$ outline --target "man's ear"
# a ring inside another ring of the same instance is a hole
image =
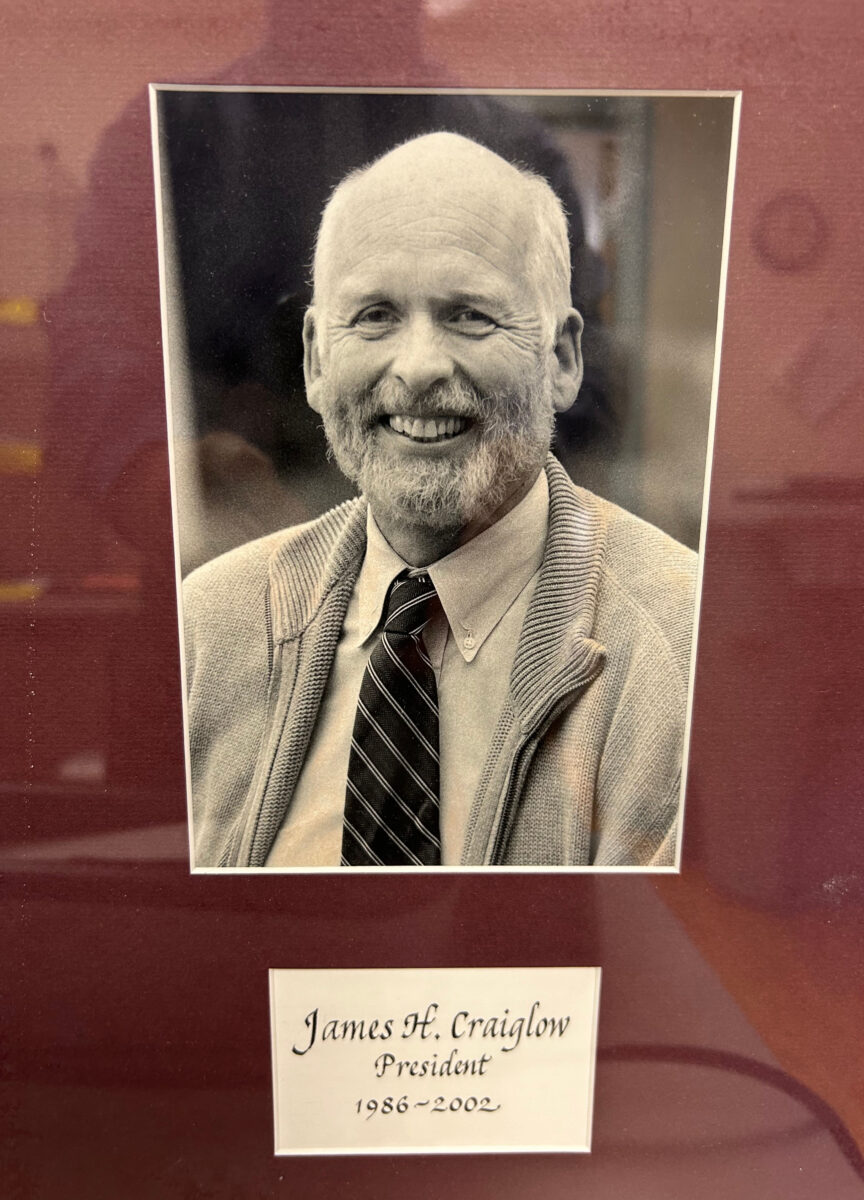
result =
[[[304,316],[302,336],[304,349],[303,366],[307,402],[314,411],[320,412],[319,394],[320,390],[321,372],[320,354],[316,326],[316,315],[314,307],[310,305]]]
[[[581,337],[584,326],[582,318],[575,309],[570,309],[559,331],[554,348],[555,363],[553,373],[553,405],[556,412],[566,412],[575,401],[583,378],[583,364],[581,348]]]

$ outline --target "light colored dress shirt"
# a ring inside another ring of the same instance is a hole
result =
[[[460,862],[467,820],[495,727],[504,704],[521,629],[536,583],[546,540],[549,502],[547,477],[544,471],[521,502],[493,526],[426,569],[437,590],[444,613],[428,624],[422,635],[435,673],[438,690],[442,866]],[[335,658],[306,757],[289,810],[267,859],[266,867],[333,867],[340,863],[344,801],[354,719],[364,670],[377,638],[390,585],[406,565],[385,540],[370,512],[367,521],[367,550],[347,610]]]

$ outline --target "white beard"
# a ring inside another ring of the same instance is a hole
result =
[[[554,424],[552,392],[548,371],[538,363],[537,376],[518,393],[488,396],[455,379],[416,397],[395,380],[382,379],[374,387],[340,397],[323,387],[322,415],[329,445],[339,467],[365,494],[374,513],[436,530],[459,529],[494,512],[519,485],[535,476],[543,465],[551,443]],[[376,444],[384,434],[377,426],[383,413],[397,412],[458,414],[476,422],[478,437],[469,455],[418,460],[410,465],[396,461]]]

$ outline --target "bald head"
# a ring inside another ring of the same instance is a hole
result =
[[[570,307],[570,256],[566,218],[561,202],[543,178],[515,167],[482,145],[455,133],[437,132],[403,143],[370,165],[348,175],[335,190],[322,216],[314,260],[315,303],[320,303],[327,293],[333,272],[343,270],[342,250],[347,236],[356,242],[383,245],[388,234],[388,212],[402,232],[411,228],[419,249],[434,243],[441,233],[441,219],[455,227],[462,213],[470,213],[488,222],[490,236],[520,247],[515,267],[537,291],[551,327],[563,319]]]

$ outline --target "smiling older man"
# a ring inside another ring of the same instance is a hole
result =
[[[666,865],[674,860],[692,623],[695,556],[656,529],[574,485],[549,454],[554,415],[574,402],[581,382],[580,316],[571,306],[566,222],[549,185],[463,137],[440,132],[410,141],[341,183],[324,212],[315,256],[313,301],[304,325],[307,400],[320,413],[335,459],[363,495],[311,523],[243,546],[189,576],[184,597],[196,866]]]

